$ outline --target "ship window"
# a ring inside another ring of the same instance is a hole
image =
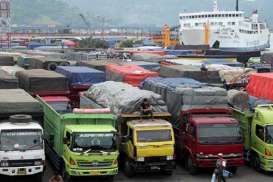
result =
[[[265,24],[260,24],[260,29],[265,29],[266,28]]]
[[[208,15],[208,17],[211,17],[211,15]]]
[[[232,21],[232,25],[235,25],[237,23],[233,22]]]

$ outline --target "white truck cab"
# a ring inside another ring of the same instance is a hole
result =
[[[41,126],[31,120],[28,122],[16,122],[9,120],[0,122],[0,175],[13,176],[20,176],[37,175],[37,178],[42,179],[43,174],[45,167],[45,156],[43,136],[43,130]]]

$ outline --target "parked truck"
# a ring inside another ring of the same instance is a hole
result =
[[[19,89],[1,89],[0,92],[0,175],[11,176],[35,176],[37,181],[42,181],[43,174],[45,169],[45,157],[43,135],[43,130],[40,124],[43,117],[43,113],[38,101],[33,98],[23,90]]]
[[[35,69],[31,70],[26,70],[17,72],[16,75],[18,77],[19,83],[19,87],[23,89],[33,96],[39,95],[40,96],[69,96],[69,91],[68,82],[67,78],[63,75],[55,72],[41,69]]]
[[[236,173],[237,167],[244,165],[243,152],[243,140],[240,129],[239,122],[231,117],[231,111],[226,109],[194,109],[187,111],[182,111],[180,117],[174,125],[175,136],[176,140],[176,148],[177,158],[184,160],[186,168],[191,174],[196,174],[199,168],[214,168],[220,152],[223,154],[223,158],[227,160],[227,167],[231,172]]]
[[[56,72],[61,74],[65,76],[68,79],[69,87],[70,92],[69,97],[70,98],[72,107],[75,108],[79,107],[80,104],[79,93],[88,90],[91,85],[105,81],[105,73],[101,71],[94,69],[86,67],[80,66],[58,66],[56,70]]]
[[[89,108],[102,108],[108,105],[118,118],[118,125],[120,153],[120,163],[124,170],[125,174],[130,177],[139,172],[162,172],[170,175],[175,167],[174,146],[174,135],[172,127],[169,121],[171,115],[166,110],[166,105],[160,96],[152,92],[141,90],[128,84],[117,82],[107,82],[93,85],[87,92],[81,94],[81,107]],[[138,105],[142,103],[143,98],[149,99],[154,111],[152,117],[149,115],[143,115],[138,112]]]
[[[272,122],[273,115],[273,105],[268,105],[260,105],[256,107],[254,112],[242,111],[238,109],[234,109],[233,112],[234,117],[238,119],[243,132],[244,142],[244,154],[245,160],[251,164],[257,171],[261,170],[273,172],[273,120]]]
[[[75,176],[106,176],[112,179],[118,172],[118,164],[117,159],[119,153],[117,147],[117,138],[115,126],[116,122],[115,116],[110,113],[110,111],[104,112],[106,110],[99,110],[97,113],[96,110],[85,110],[77,109],[69,113],[59,113],[44,100],[38,96],[37,98],[43,107],[45,115],[44,121],[46,152],[54,167],[63,174],[64,178],[68,181]]]
[[[227,167],[234,173],[238,167],[244,165],[243,154],[243,142],[238,121],[232,117],[232,113],[227,101],[227,92],[222,88],[208,86],[195,80],[184,78],[148,78],[143,84],[143,89],[151,90],[162,95],[168,106],[169,112],[172,112],[172,122],[174,129],[176,145],[176,157],[186,164],[185,166],[191,174],[196,174],[199,168],[214,168],[218,158],[218,154],[222,153],[225,160],[227,160]]]
[[[138,114],[122,114],[119,120],[119,131],[121,138],[120,146],[121,158],[122,165],[123,165],[125,174],[130,177],[136,174],[134,173],[153,172],[163,172],[164,174],[171,175],[175,166],[174,143],[174,135],[172,125],[168,122],[167,118],[171,118],[170,117],[169,113],[155,113],[152,119],[148,116],[145,117]]]

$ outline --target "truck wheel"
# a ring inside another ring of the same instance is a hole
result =
[[[131,163],[127,160],[126,159],[124,166],[124,171],[126,176],[129,177],[133,177],[135,173],[131,165],[129,164]]]
[[[260,161],[260,160],[257,154],[255,153],[253,153],[251,159],[251,165],[255,170],[259,172],[260,170],[261,172]]]
[[[40,174],[36,174],[35,177],[35,181],[39,182],[43,182],[43,173],[38,173]]]
[[[164,174],[168,176],[172,176],[173,172],[171,169],[171,171],[167,170],[168,171],[164,171]]]
[[[66,172],[65,167],[66,166],[63,166],[62,171],[62,175],[64,182],[72,182],[71,176]]]
[[[107,176],[106,179],[107,182],[113,182],[114,180],[114,176]]]
[[[194,166],[192,158],[189,156],[188,156],[186,160],[186,165],[185,165],[187,170],[188,170],[191,175],[196,175],[198,172],[198,170],[196,166]]]

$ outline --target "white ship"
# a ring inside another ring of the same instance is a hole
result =
[[[240,51],[250,51],[263,50],[270,47],[270,32],[268,28],[266,23],[259,21],[258,11],[253,12],[252,17],[245,17],[244,12],[238,10],[238,0],[237,1],[236,11],[222,11],[218,9],[218,5],[217,0],[214,0],[214,6],[213,11],[202,12],[194,13],[182,13],[179,15],[180,21],[180,43],[184,45],[208,45],[212,48],[218,48],[223,50]]]

